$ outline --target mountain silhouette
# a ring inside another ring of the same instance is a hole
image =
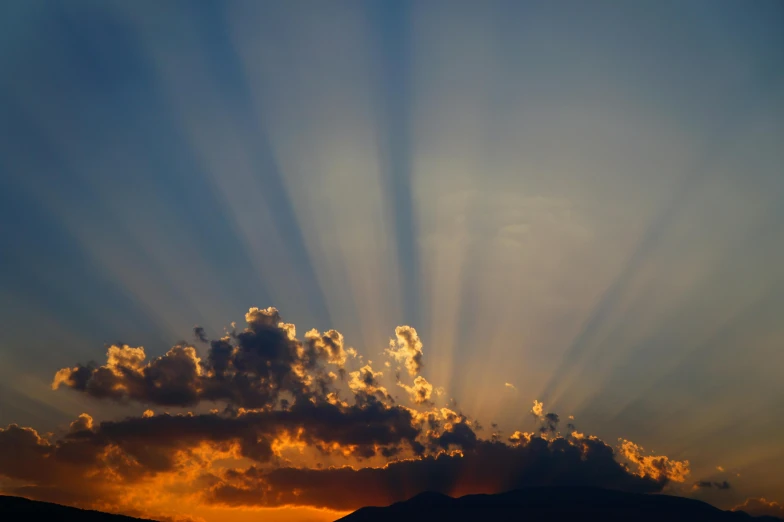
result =
[[[743,512],[723,511],[702,501],[675,496],[632,493],[585,487],[536,487],[492,495],[471,495],[454,498],[439,493],[427,492],[386,507],[365,507],[335,522],[422,522],[459,521],[520,522],[535,521],[558,522],[612,521],[660,522],[784,522],[776,517],[753,517]]]
[[[20,497],[0,495],[0,521],[7,522],[42,520],[64,522],[152,522],[145,519],[135,518],[127,516],[106,513],[98,511],[80,509],[47,502],[34,501]]]
[[[634,521],[641,522],[784,522],[784,519],[769,516],[753,517],[744,512],[724,511],[701,501],[673,496],[630,493],[586,487],[537,487],[490,495],[471,495],[455,498],[440,493],[426,492],[407,500],[384,507],[365,507],[335,522],[456,522],[464,520],[498,522],[523,522],[544,520],[548,522]],[[33,518],[66,522],[152,522],[145,519],[76,508],[17,497],[0,495],[0,519],[4,522],[28,521]]]

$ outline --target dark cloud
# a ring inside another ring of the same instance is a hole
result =
[[[268,462],[272,456],[272,443],[284,434],[310,446],[327,447],[336,443],[341,449],[341,453],[366,458],[379,454],[387,456],[406,450],[420,455],[425,449],[418,439],[420,432],[410,410],[399,407],[390,407],[376,401],[350,406],[338,404],[298,401],[286,410],[250,411],[234,415],[212,414],[158,415],[103,422],[90,429],[69,432],[65,439],[66,443],[80,443],[101,448],[112,446],[120,449],[148,470],[159,472],[174,469],[175,451],[184,451],[206,442],[213,444],[238,443],[241,456],[260,462]]]
[[[462,449],[471,450],[475,448],[478,442],[478,438],[473,429],[464,422],[460,422],[452,425],[442,433],[439,437],[435,439],[435,443],[442,449],[448,449],[451,447],[456,447]]]
[[[556,433],[558,428],[558,424],[560,420],[558,415],[554,413],[547,413],[542,420],[542,425],[539,430],[543,433]]]
[[[12,425],[0,430],[0,476],[28,483],[24,490],[12,489],[6,493],[23,494],[28,497],[86,507],[86,499],[101,500],[118,496],[123,488],[161,473],[180,472],[184,465],[192,465],[204,443],[213,451],[236,449],[237,456],[275,467],[273,445],[282,435],[326,453],[334,451],[340,456],[358,461],[375,456],[389,459],[404,452],[410,456],[422,455],[426,448],[417,439],[422,433],[409,409],[389,407],[377,401],[353,406],[305,401],[295,403],[287,410],[274,410],[241,412],[235,415],[217,414],[154,415],[97,423],[84,414],[71,424],[69,432],[61,439],[51,443],[32,429]]]
[[[698,487],[703,488],[730,489],[731,488],[730,483],[725,480],[718,482],[710,482],[701,480],[701,481],[695,483],[695,485],[699,484]]]
[[[696,489],[707,489],[714,488],[720,490],[727,490],[731,488],[731,484],[726,480],[721,482],[713,481],[698,481],[694,483],[693,488]]]
[[[156,358],[145,364],[145,354],[142,348],[114,345],[109,347],[106,365],[97,367],[93,364],[79,365],[58,371],[53,382],[53,387],[64,385],[100,399],[126,400],[131,399],[139,402],[175,406],[183,406],[198,403],[201,389],[199,379],[201,368],[195,349],[191,346],[179,345],[173,347],[164,356]]]
[[[280,468],[266,471],[254,466],[243,472],[231,472],[209,490],[210,502],[235,506],[276,506],[294,504],[345,510],[354,509],[364,505],[385,505],[408,498],[420,492],[433,491],[449,494],[475,492],[494,492],[539,485],[589,485],[636,492],[653,492],[662,490],[664,482],[633,475],[615,460],[612,448],[597,440],[588,440],[575,444],[561,438],[550,441],[535,437],[530,442],[515,446],[496,442],[478,441],[472,449],[464,450],[462,456],[446,454],[392,463],[382,468],[354,469],[349,467],[322,469]]]
[[[117,453],[109,449],[81,443],[74,443],[63,440],[51,443],[33,429],[12,424],[5,428],[0,428],[0,476],[24,485],[5,488],[3,493],[87,508],[97,500],[109,497],[112,486],[120,479],[124,483],[135,480],[140,475],[131,472],[132,465],[127,461],[117,458]],[[82,421],[81,417],[74,424]]]
[[[194,335],[196,339],[204,343],[208,343],[208,339],[204,328],[200,326],[195,326],[194,329]]]
[[[114,345],[108,348],[106,364],[99,367],[93,364],[81,365],[60,370],[53,381],[53,387],[65,386],[100,399],[109,399],[167,406],[191,406],[203,401],[225,401],[242,407],[255,408],[274,406],[284,393],[297,397],[321,396],[332,379],[328,375],[327,364],[341,370],[346,358],[342,335],[333,330],[320,334],[314,331],[308,332],[303,342],[293,336],[293,326],[282,322],[277,310],[252,308],[246,315],[247,328],[224,338],[211,341],[207,357],[201,361],[194,347],[183,345],[174,346],[164,355],[147,361],[143,348]],[[200,340],[207,342],[204,330],[197,326],[195,333]]]

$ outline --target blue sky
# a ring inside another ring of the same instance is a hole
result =
[[[692,473],[732,479],[734,491],[708,499],[724,506],[753,495],[782,499],[784,363],[784,148],[784,7],[779,1],[519,2],[77,2],[8,1],[0,7],[0,304],[0,426],[13,422],[56,431],[86,409],[112,418],[132,411],[48,389],[55,371],[79,361],[103,360],[106,344],[122,341],[159,356],[199,324],[216,336],[253,306],[276,306],[285,320],[307,330],[335,328],[371,360],[383,351],[398,324],[415,326],[424,343],[427,377],[482,423],[497,422],[507,429],[524,420],[534,398],[608,440],[620,435],[692,463]]]

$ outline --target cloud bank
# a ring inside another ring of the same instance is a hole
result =
[[[742,511],[754,516],[771,516],[784,519],[784,505],[778,502],[773,501],[769,501],[765,498],[749,498],[744,503],[733,508],[733,511]]]
[[[138,498],[127,491],[147,492],[151,497],[179,496],[204,505],[274,507],[294,505],[343,510],[403,500],[425,490],[459,494],[494,492],[535,485],[590,485],[637,492],[656,492],[673,482],[685,482],[690,463],[646,454],[641,446],[623,439],[616,448],[595,437],[581,433],[570,423],[562,434],[558,414],[545,412],[543,402],[535,401],[531,411],[541,426],[534,432],[516,431],[504,440],[497,431],[485,438],[478,423],[459,412],[436,403],[441,392],[424,377],[424,346],[414,327],[399,326],[384,353],[389,358],[383,371],[374,369],[370,361],[361,360],[339,332],[310,330],[300,339],[293,324],[283,322],[276,308],[251,308],[245,316],[245,326],[217,339],[209,339],[204,329],[195,327],[195,340],[207,345],[204,353],[188,343],[177,344],[162,356],[149,359],[143,347],[109,345],[104,364],[79,364],[57,371],[51,387],[72,389],[97,400],[139,404],[144,412],[137,417],[98,421],[85,412],[58,438],[46,437],[32,428],[13,425],[0,429],[0,475],[14,484],[3,491],[73,505],[127,512]],[[390,379],[406,393],[402,402],[393,398],[383,382]],[[194,408],[194,412],[156,414],[154,408]]]

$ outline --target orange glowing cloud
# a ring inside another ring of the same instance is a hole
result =
[[[398,386],[402,387],[408,393],[411,400],[417,404],[425,404],[429,402],[433,393],[433,387],[423,376],[417,376],[414,380],[413,386],[409,386],[401,382],[398,382]]]
[[[403,362],[410,376],[416,376],[422,367],[423,345],[415,329],[409,326],[398,326],[395,331],[396,336],[396,340],[390,340],[387,353],[398,362]]]
[[[644,448],[630,441],[623,439],[619,439],[621,443],[620,448],[621,453],[628,461],[637,466],[637,474],[642,477],[648,476],[658,481],[665,481],[684,482],[690,472],[688,460],[680,461],[673,460],[665,456],[658,456],[650,455],[645,457],[642,453]]]

